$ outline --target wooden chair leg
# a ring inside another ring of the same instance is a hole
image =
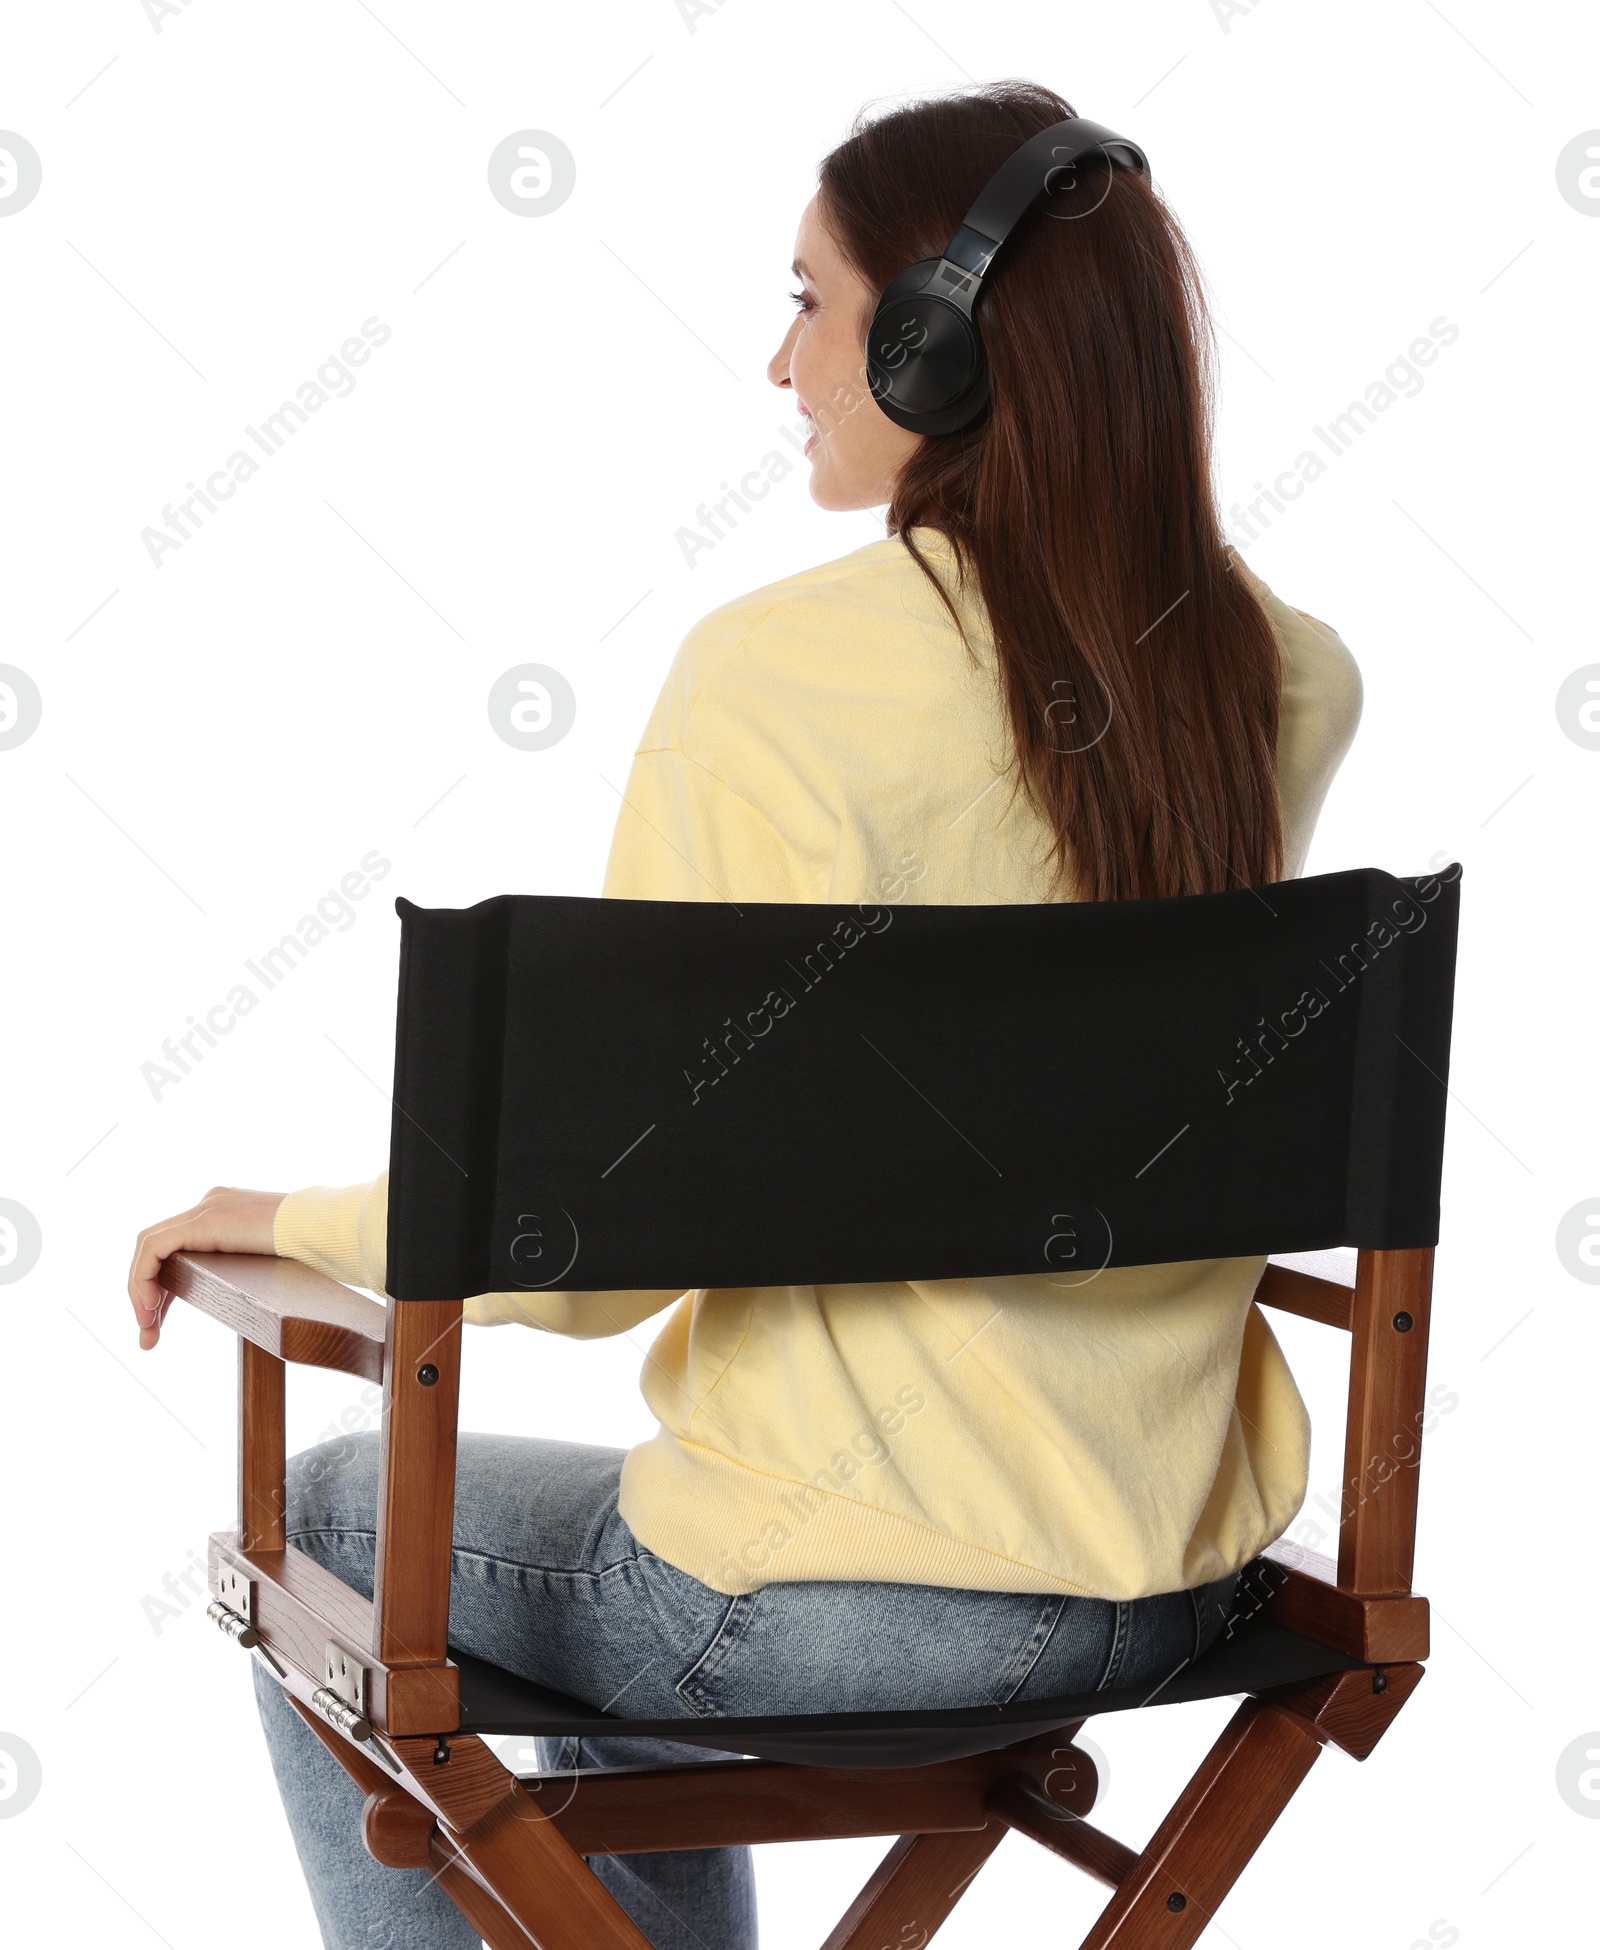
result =
[[[1006,1824],[996,1819],[979,1831],[900,1837],[822,1946],[822,1950],[878,1950],[885,1944],[925,1945],[937,1931],[1006,1833]]]
[[[1268,1691],[1258,1697],[1305,1720],[1325,1743],[1332,1744],[1359,1761],[1368,1757],[1425,1674],[1423,1664],[1410,1662],[1373,1669],[1358,1669]]]
[[[440,1884],[494,1950],[644,1950],[651,1950],[647,1941],[586,1864],[547,1820],[519,1815],[520,1797],[512,1793],[496,1803],[464,1832],[438,1826],[431,1839],[430,1859],[441,1867]],[[398,1793],[394,1780],[291,1695],[291,1702],[306,1723],[370,1799]],[[363,1833],[370,1846],[378,1831],[369,1830],[363,1810]]]
[[[1322,1745],[1307,1723],[1253,1698],[1239,1708],[1082,1943],[1081,1950],[1184,1950],[1195,1942],[1318,1756]]]
[[[527,1820],[514,1797],[508,1797],[465,1832],[447,1834],[458,1862],[486,1886],[543,1950],[650,1950],[649,1943],[583,1860],[545,1819]]]
[[[499,1901],[450,1855],[447,1843],[435,1843],[434,1856],[439,1886],[444,1890],[491,1950],[542,1950],[542,1946],[520,1926]]]
[[[493,1950],[533,1950],[534,1940],[460,1862],[459,1854],[447,1834],[441,1834],[434,1813],[402,1787],[390,1786],[369,1792],[362,1814],[362,1836],[369,1853],[383,1865],[398,1869],[425,1867],[434,1870],[434,1879]]]

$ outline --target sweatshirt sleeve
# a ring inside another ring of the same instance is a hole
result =
[[[336,1280],[383,1295],[385,1291],[388,1177],[386,1172],[371,1182],[338,1189],[315,1186],[291,1193],[282,1200],[274,1219],[274,1247],[278,1256],[295,1259]],[[680,1288],[607,1291],[538,1292],[492,1292],[469,1297],[465,1303],[465,1320],[474,1325],[521,1324],[583,1340],[619,1335],[683,1297]]]

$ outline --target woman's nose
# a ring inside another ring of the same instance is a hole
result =
[[[789,367],[790,355],[800,321],[796,318],[770,362],[766,371],[770,382],[780,388],[790,386]]]

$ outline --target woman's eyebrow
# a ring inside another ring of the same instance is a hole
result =
[[[798,258],[791,264],[791,269],[794,274],[808,279],[811,275],[808,267]]]

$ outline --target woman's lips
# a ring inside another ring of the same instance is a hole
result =
[[[803,455],[808,455],[816,444],[819,436],[814,427],[806,439],[803,449]],[[798,409],[803,418],[809,421],[812,417],[809,410],[803,403],[798,403]]]

